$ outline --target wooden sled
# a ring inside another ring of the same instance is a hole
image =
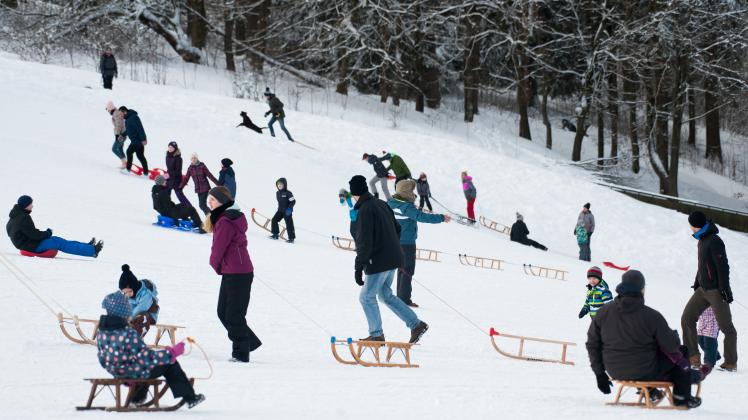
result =
[[[57,315],[59,326],[64,336],[74,343],[83,344],[96,345],[96,338],[99,324],[98,320],[86,319],[80,318],[74,314],[72,317],[66,317],[59,313]],[[173,346],[177,343],[176,331],[185,327],[165,324],[155,324],[150,327],[156,330],[155,340],[147,346],[154,349],[161,349],[167,346],[160,343],[164,337],[169,337],[170,345]],[[72,334],[66,326],[70,324],[73,325],[77,334]],[[90,326],[91,332],[87,334],[84,330],[88,328],[83,327],[84,324]]]
[[[410,353],[413,344],[398,342],[354,341],[351,337],[344,340],[339,340],[331,336],[330,343],[332,352],[335,359],[342,364],[353,365],[358,365],[366,367],[388,367],[411,368],[418,368],[419,366],[411,362]],[[347,346],[353,360],[343,359],[336,349],[343,346]],[[405,363],[397,363],[392,361],[393,357],[397,354],[402,354]],[[365,354],[371,354],[375,361],[367,361],[363,359]],[[381,350],[386,348],[386,354],[382,358]]]
[[[492,269],[502,271],[502,266],[503,260],[488,258],[479,257],[473,256],[469,256],[465,254],[458,254],[460,263],[464,265],[487,269]]]
[[[255,208],[252,208],[251,213],[251,217],[254,223],[261,228],[272,234],[271,227],[271,219],[257,212]],[[283,239],[287,239],[285,235],[286,231],[285,225],[279,224],[280,233],[279,231],[279,237]],[[258,221],[256,217],[260,217],[266,220],[262,223]]]
[[[569,273],[563,270],[557,269],[538,266],[534,266],[530,264],[523,264],[523,267],[525,274],[530,275],[537,277],[542,277],[564,281],[566,281],[565,275]]]
[[[352,238],[339,237],[332,235],[331,239],[333,246],[340,249],[350,251],[355,251],[355,242]],[[423,261],[440,262],[439,257],[440,252],[435,250],[416,248],[416,259]]]
[[[355,240],[348,238],[343,238],[332,235],[331,237],[333,245],[338,248],[343,250],[354,251],[355,253]]]
[[[613,401],[605,404],[608,405],[631,406],[651,409],[688,409],[684,407],[675,406],[672,391],[673,383],[666,381],[623,381],[613,380],[618,384],[618,388],[615,394]],[[638,389],[638,400],[635,402],[621,402],[622,393],[627,388]],[[661,389],[666,397],[654,403],[650,400],[650,389]],[[697,384],[696,398],[700,396],[701,388],[701,383]],[[666,399],[671,405],[659,406]]]
[[[511,231],[511,227],[502,224],[491,220],[481,216],[479,218],[481,224],[485,227],[489,229],[506,235],[510,235]]]
[[[91,388],[86,405],[76,407],[78,411],[93,410],[100,410],[110,412],[134,412],[143,411],[147,412],[168,411],[175,411],[185,404],[184,400],[170,406],[161,406],[161,400],[165,395],[169,387],[162,379],[124,379],[110,378],[100,379],[94,378],[92,379],[83,379],[91,383]],[[132,395],[136,388],[134,384],[153,386],[153,391],[149,391],[150,400],[139,406],[130,406]],[[115,406],[92,406],[93,402],[101,393],[106,388],[115,400]],[[123,395],[122,386],[130,385],[124,395],[124,402],[122,399]],[[194,384],[194,378],[191,378],[189,383]]]
[[[53,258],[58,254],[58,250],[54,249],[50,249],[40,253],[36,253],[24,250],[20,250],[20,254],[27,257]]]
[[[440,262],[439,257],[440,252],[435,250],[416,248],[416,259],[423,261]]]
[[[576,343],[563,341],[536,338],[512,335],[501,333],[501,334],[492,327],[489,333],[493,346],[497,352],[507,357],[520,360],[541,362],[556,363],[570,365],[574,365],[574,362],[567,360],[567,351],[569,346],[576,346]],[[562,346],[561,357],[560,359],[551,359],[527,356],[524,353],[524,345],[526,341],[544,343],[557,344]],[[510,353],[502,350],[498,345],[495,338],[497,336],[519,340],[519,347],[517,353]]]

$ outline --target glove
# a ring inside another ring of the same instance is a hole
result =
[[[363,272],[360,270],[356,270],[354,275],[356,284],[360,285],[358,286],[362,286],[364,285],[363,276]]]
[[[598,375],[596,378],[597,382],[597,386],[600,391],[604,394],[610,394],[611,390],[610,389],[612,385],[612,384],[607,376],[608,375]]]
[[[266,111],[268,112],[265,112],[264,116],[267,117],[270,113],[270,111]]]
[[[589,308],[586,306],[584,306],[580,311],[578,316],[580,320],[581,319],[586,315],[589,313]]]
[[[53,233],[52,229],[48,228],[45,232],[46,238],[50,238],[53,234]]]
[[[281,114],[279,113],[275,113],[277,114],[274,114],[276,118],[280,118],[281,116]]]
[[[291,209],[290,207],[285,210],[285,215],[286,217],[290,217],[292,214],[292,207]]]
[[[720,291],[723,301],[729,304],[733,302],[733,295],[731,290],[730,288]]]
[[[172,347],[167,347],[167,351],[171,354],[171,362],[172,364],[176,362],[176,359],[180,356],[184,354],[185,350],[185,346],[184,342],[181,342]]]

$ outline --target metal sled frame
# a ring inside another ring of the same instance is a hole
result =
[[[563,270],[557,269],[538,266],[534,266],[530,264],[523,264],[523,267],[525,274],[530,275],[537,277],[543,277],[557,280],[566,281],[565,275],[569,272]]]
[[[252,208],[251,213],[251,217],[254,223],[261,228],[272,234],[271,228],[270,228],[272,220],[261,214],[257,212],[255,208]],[[279,236],[280,238],[287,239],[285,235],[286,231],[286,226],[279,223],[279,231],[280,229]],[[257,220],[256,215],[265,219],[265,221],[261,223]]]
[[[78,411],[93,410],[100,410],[110,412],[134,412],[143,411],[147,412],[168,411],[174,411],[186,404],[183,400],[174,405],[162,407],[159,403],[169,388],[165,381],[158,379],[118,379],[114,378],[98,379],[84,379],[91,383],[91,388],[86,405],[76,407]],[[135,384],[153,386],[153,391],[149,392],[151,399],[139,406],[130,406],[132,395],[136,388]],[[115,406],[92,406],[95,398],[99,396],[104,389],[108,389],[115,401]],[[123,393],[121,387],[124,385],[130,385],[124,396],[124,401],[122,401]],[[194,378],[191,378],[189,383],[194,384]]]
[[[96,345],[96,337],[98,330],[99,324],[98,320],[87,319],[79,318],[76,314],[71,317],[66,317],[59,313],[57,315],[59,326],[64,336],[74,343],[83,344]],[[156,349],[165,348],[165,345],[160,344],[162,338],[168,335],[171,347],[175,345],[177,341],[176,334],[176,330],[185,328],[181,326],[162,324],[154,324],[151,328],[156,328],[156,335],[152,344],[148,344],[149,347]],[[89,324],[93,325],[92,332],[86,335],[82,324]],[[77,337],[68,330],[67,324],[72,324],[77,332]]]
[[[489,229],[506,235],[510,235],[511,231],[511,227],[502,224],[491,220],[484,217],[480,215],[479,220],[482,225]]]
[[[487,269],[491,269],[501,271],[503,270],[502,267],[503,260],[496,259],[471,256],[464,254],[458,254],[460,263],[464,265]]]
[[[556,363],[570,365],[574,365],[574,362],[567,360],[567,351],[569,346],[576,346],[576,343],[556,340],[552,340],[520,336],[500,333],[493,328],[491,328],[489,334],[491,338],[492,344],[496,351],[504,356],[515,359],[529,361]],[[561,357],[560,359],[551,359],[527,356],[524,353],[524,345],[526,341],[544,343],[557,344],[562,346]],[[501,349],[496,342],[495,336],[519,340],[519,347],[517,353],[510,353]]]
[[[351,337],[344,340],[339,340],[332,336],[330,342],[331,350],[334,357],[338,362],[348,365],[358,365],[366,367],[388,367],[411,368],[418,368],[419,366],[411,362],[410,351],[414,344],[398,342],[354,341]],[[347,346],[352,356],[353,360],[347,360],[340,356],[336,349],[340,346]],[[405,363],[398,363],[392,362],[392,357],[397,354],[401,354],[403,356]],[[368,351],[375,358],[373,362],[366,361],[362,358]],[[381,352],[381,348],[386,348],[387,352],[383,359]]]
[[[339,237],[332,235],[331,239],[333,246],[342,250],[353,251],[355,252],[355,242],[352,238]],[[416,248],[416,260],[435,262],[440,262],[439,257],[440,251],[426,249]]]
[[[613,380],[619,385],[612,402],[605,403],[607,405],[630,406],[652,409],[688,409],[685,407],[681,407],[675,406],[672,391],[673,383],[665,381],[623,381]],[[635,402],[621,402],[622,393],[627,388],[633,388],[638,390],[638,400]],[[662,389],[666,397],[654,403],[650,399],[650,389]],[[701,388],[701,383],[697,384],[696,398],[700,396]],[[671,404],[662,406],[659,404],[666,400]]]

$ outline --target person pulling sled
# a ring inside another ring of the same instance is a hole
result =
[[[284,109],[284,104],[271,92],[269,87],[266,87],[264,94],[270,108],[264,115],[266,117],[272,113],[272,117],[268,122],[268,126],[271,136],[275,137],[273,125],[277,120],[281,128],[287,136],[288,140],[292,142],[294,141],[284,124],[285,114]]]

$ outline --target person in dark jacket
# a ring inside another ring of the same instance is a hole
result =
[[[411,331],[410,343],[417,343],[428,329],[428,325],[419,319],[415,313],[400,299],[392,293],[392,284],[396,270],[404,266],[404,256],[399,240],[400,226],[395,219],[393,211],[385,202],[375,199],[368,191],[366,178],[361,175],[356,175],[349,181],[350,191],[356,203],[354,207],[357,212],[355,272],[354,276],[356,284],[363,286],[359,299],[368,322],[369,336],[363,341],[385,341],[377,298],[402,320]],[[365,282],[362,276],[366,273]]]
[[[724,363],[719,366],[721,370],[733,372],[737,370],[737,333],[732,321],[730,305],[733,301],[733,297],[729,279],[729,266],[724,243],[718,235],[719,231],[716,225],[708,219],[703,212],[695,211],[689,215],[688,219],[694,238],[698,240],[698,266],[695,280],[693,286],[694,292],[683,310],[681,321],[685,344],[688,349],[690,362],[694,366],[700,365],[701,359],[698,345],[697,322],[699,317],[704,310],[709,307],[713,309],[719,328],[724,334]]]
[[[118,75],[117,63],[115,58],[110,47],[107,47],[104,51],[100,58],[99,71],[102,75],[104,89],[112,90],[112,83],[114,77],[115,79]]]
[[[31,215],[33,207],[33,199],[27,195],[22,195],[9,213],[9,220],[6,225],[6,231],[16,249],[36,253],[42,253],[49,250],[56,250],[75,255],[97,258],[103,247],[103,241],[97,241],[94,237],[87,243],[67,240],[53,235],[52,228],[42,232],[36,228]]]
[[[182,173],[183,159],[181,155],[181,151],[176,141],[172,141],[168,143],[165,161],[167,171],[166,176],[167,182],[167,186],[174,191],[180,203],[192,207],[191,203],[184,194],[181,185],[183,176]]]
[[[167,186],[167,181],[164,176],[158,175],[155,179],[155,184],[152,188],[151,192],[153,207],[160,215],[173,219],[178,226],[179,220],[191,220],[194,228],[198,229],[199,233],[206,233],[202,228],[202,222],[199,215],[194,207],[182,203],[178,204],[173,203],[170,196],[171,189]]]
[[[272,113],[271,119],[268,122],[268,126],[271,136],[275,137],[273,125],[276,121],[278,121],[282,130],[284,131],[289,141],[294,141],[284,123],[285,116],[283,103],[271,92],[269,87],[266,87],[264,94],[270,109],[263,115],[266,117]]]
[[[276,193],[276,197],[278,204],[277,210],[271,221],[271,234],[270,238],[277,240],[280,232],[279,225],[280,220],[284,220],[288,236],[287,243],[293,243],[296,238],[292,214],[296,201],[292,192],[287,189],[287,181],[285,178],[281,178],[276,181],[277,192]]]
[[[118,109],[124,114],[126,131],[127,136],[130,140],[130,144],[126,151],[127,160],[126,165],[127,172],[131,171],[133,159],[133,154],[136,154],[143,169],[142,175],[149,176],[148,164],[144,154],[144,148],[147,143],[147,138],[141,121],[136,110],[129,110],[124,105]]]
[[[221,160],[222,167],[219,173],[218,185],[226,187],[230,192],[235,201],[236,198],[236,184],[235,173],[232,167],[233,162],[230,158],[225,158]]]
[[[547,247],[535,241],[528,238],[529,233],[530,233],[526,225],[523,220],[523,216],[517,212],[516,215],[517,220],[512,226],[510,232],[510,240],[516,242],[542,250],[547,251]]]
[[[195,184],[195,191],[198,196],[199,206],[206,216],[210,210],[206,203],[209,192],[211,188],[208,179],[210,179],[214,184],[218,185],[218,181],[203,162],[200,161],[197,153],[193,153],[191,157],[191,164],[181,182],[180,189],[184,188],[188,183],[191,178]]]
[[[433,212],[432,203],[431,205],[430,199],[431,197],[430,188],[426,174],[422,172],[419,177],[417,181],[417,193],[420,199],[419,203],[418,210],[423,210],[424,204],[425,204],[429,212]]]
[[[374,197],[379,198],[379,194],[377,190],[376,183],[379,182],[382,188],[386,200],[390,200],[391,196],[388,187],[388,171],[380,159],[373,154],[364,153],[362,159],[373,166],[375,174],[369,181],[368,185],[373,193]]]
[[[402,157],[394,153],[386,153],[379,159],[382,161],[389,161],[391,165],[387,167],[386,170],[392,170],[395,176],[395,187],[401,181],[407,179],[411,179],[412,177],[411,172],[402,158]]]
[[[618,380],[652,381],[661,380],[673,382],[673,394],[675,405],[693,408],[700,405],[700,399],[691,396],[691,383],[700,381],[708,373],[709,369],[691,372],[687,361],[680,352],[680,340],[676,332],[669,327],[664,317],[657,311],[644,304],[644,293],[645,279],[640,271],[630,270],[622,275],[622,282],[615,288],[618,295],[615,299],[598,310],[590,325],[586,344],[592,369],[596,376],[598,388],[605,394],[609,394],[611,383],[608,377]]]
[[[210,258],[210,265],[218,275],[222,276],[217,308],[218,317],[228,332],[228,336],[232,343],[232,361],[248,363],[250,353],[261,346],[261,341],[247,324],[246,317],[253,279],[253,265],[248,252],[246,233],[248,226],[246,217],[235,204],[227,188],[220,185],[210,190],[208,200],[211,211],[205,226],[206,230],[214,232]]]

